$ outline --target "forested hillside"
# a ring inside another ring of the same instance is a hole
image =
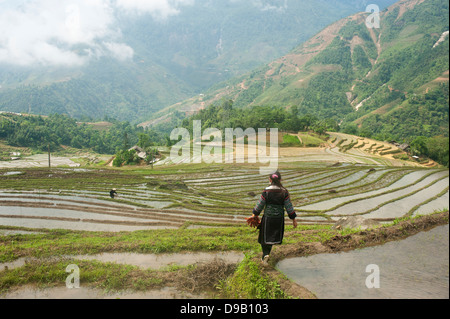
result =
[[[122,1],[120,6],[114,1],[102,1],[106,6],[98,8],[95,3],[83,2],[83,6],[64,1],[46,11],[42,0],[23,2],[21,6],[16,2],[9,0],[0,3],[0,18],[5,29],[0,38],[0,110],[48,115],[55,113],[64,114],[77,118],[88,117],[99,120],[106,116],[138,123],[153,117],[156,111],[202,92],[215,84],[247,72],[284,54],[333,21],[365,9],[366,1],[354,0],[319,1],[315,0],[299,1],[295,0],[231,1],[213,0],[169,1],[169,8],[157,10],[157,5],[140,6],[138,1]],[[81,29],[80,40],[87,36],[89,41],[73,42],[69,32],[63,32],[68,20],[50,29],[42,26],[51,25],[50,17],[59,20],[60,16],[51,17],[52,12],[60,10],[63,15],[68,13],[67,8],[80,14],[75,18],[94,28]],[[60,65],[52,61],[52,52],[62,50],[85,63],[79,64]],[[40,46],[31,48],[33,55],[44,46],[53,50],[44,53],[32,64],[26,64],[27,58],[31,59],[26,49],[38,40],[47,41]],[[8,56],[17,51],[11,43],[21,44],[23,53],[16,58]],[[396,0],[379,0],[378,4],[383,7]],[[41,13],[50,20],[43,23],[36,18]],[[94,8],[100,12],[99,16],[89,18]],[[22,35],[13,33],[13,30],[28,30]],[[42,29],[47,36],[39,35],[31,36]],[[9,23],[4,24],[11,17],[17,17]]]
[[[417,136],[432,137],[438,135],[448,137],[449,126],[448,121],[448,88],[449,50],[448,24],[449,2],[438,0],[408,0],[399,2],[380,13],[380,28],[367,28],[366,23],[367,13],[357,14],[332,24],[285,56],[246,75],[227,82],[200,96],[175,105],[164,112],[170,113],[173,109],[190,111],[203,108],[223,99],[233,100],[235,108],[245,108],[253,105],[289,108],[295,107],[299,115],[310,114],[322,119],[330,119],[339,123],[342,130],[383,140],[403,140],[409,142]]]
[[[143,146],[159,145],[164,144],[166,141],[162,135],[147,129],[133,125],[128,122],[121,122],[113,120],[106,129],[96,129],[93,124],[83,123],[78,123],[73,119],[63,115],[54,114],[48,117],[20,115],[0,113],[0,139],[5,140],[10,146],[28,147],[34,150],[41,151],[47,151],[49,146],[51,151],[59,150],[63,146],[68,146],[79,149],[90,149],[95,152],[102,154],[113,154],[118,151],[127,149],[139,143]],[[141,144],[145,142],[146,145]]]

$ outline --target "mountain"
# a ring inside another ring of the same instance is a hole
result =
[[[0,99],[0,110],[41,114],[63,113],[78,118],[102,118],[106,116],[138,122],[149,118],[163,108],[203,92],[213,85],[241,75],[288,52],[330,23],[355,12],[366,10],[366,0],[282,0],[183,0],[158,2],[110,0],[94,1],[81,0],[76,3],[67,0],[57,1],[53,0],[19,1],[5,0],[0,2]],[[394,0],[381,0],[377,2],[382,9]]]
[[[252,105],[294,107],[300,115],[310,114],[323,118],[333,119],[340,123],[342,128],[368,136],[377,135],[381,140],[388,137],[401,139],[410,136],[433,136],[441,134],[448,137],[448,127],[449,13],[449,2],[440,0],[402,0],[380,12],[380,27],[369,28],[373,21],[369,13],[359,13],[340,20],[330,25],[284,56],[241,76],[225,82],[199,95],[165,109],[158,114],[166,117],[175,111],[190,113],[223,100],[233,100],[233,107],[247,107]]]

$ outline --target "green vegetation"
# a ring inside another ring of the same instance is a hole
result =
[[[254,256],[246,255],[243,261],[239,265],[233,275],[228,278],[218,286],[224,298],[241,299],[284,299],[288,297],[277,282],[262,272],[258,264],[256,264]],[[253,283],[250,286],[249,283]]]
[[[78,149],[90,149],[95,152],[102,154],[113,154],[120,150],[125,150],[139,142],[142,145],[147,146],[164,144],[166,140],[163,135],[154,131],[135,126],[127,122],[121,122],[109,119],[111,123],[110,127],[105,127],[101,129],[97,129],[91,124],[75,122],[76,120],[63,115],[54,114],[48,117],[19,115],[3,114],[0,118],[0,139],[5,139],[10,146],[28,147],[37,151],[47,151],[49,146],[52,152],[60,150],[62,146],[69,146]]]
[[[302,141],[303,146],[310,147],[318,147],[323,144],[326,143],[326,138],[327,140],[328,136],[320,135],[316,133],[311,132],[307,133],[303,132],[299,132],[299,134],[298,134]]]
[[[279,145],[283,147],[296,146],[301,146],[302,144],[297,136],[286,134],[284,134],[283,137],[283,141],[281,145]]]
[[[123,165],[137,164],[139,161],[136,150],[132,149],[130,150],[122,150],[117,153],[116,153],[115,157],[113,161],[113,165],[116,167],[119,167]]]
[[[311,130],[319,134],[323,134],[327,131],[333,131],[338,129],[337,122],[331,119],[322,120],[309,114],[304,115],[300,115],[298,107],[292,107],[288,110],[282,107],[274,106],[252,106],[245,108],[235,108],[233,100],[223,100],[218,104],[213,104],[188,118],[182,120],[181,125],[192,132],[194,120],[200,120],[202,125],[202,130],[213,127],[222,130],[226,128],[253,128],[256,132],[260,128],[277,128],[283,131],[292,131],[294,132]]]
[[[119,265],[112,263],[103,263],[96,261],[84,261],[68,259],[57,261],[34,261],[26,264],[25,266],[4,272],[0,281],[0,292],[5,292],[10,288],[19,285],[35,285],[41,288],[47,288],[64,284],[68,274],[65,270],[68,265],[75,264],[82,270],[80,273],[80,280],[83,284],[97,287],[106,291],[116,291],[130,289],[138,291],[160,287],[167,281],[162,275],[166,272],[174,272],[169,270],[164,271],[141,270],[137,267],[128,265]]]
[[[157,270],[153,269],[142,269],[136,266],[105,262],[81,260],[70,258],[48,260],[32,260],[21,267],[5,271],[0,277],[0,293],[6,292],[11,288],[23,285],[31,285],[43,288],[58,287],[66,282],[68,274],[65,270],[68,265],[76,265],[80,271],[80,285],[96,288],[106,292],[139,291],[144,292],[148,290],[160,289],[169,286],[188,291],[205,293],[205,289],[213,291],[216,285],[234,271],[235,265],[213,262],[205,265],[187,266],[168,266]]]
[[[346,73],[351,71],[352,65],[352,60],[351,51],[345,40],[343,40],[339,37],[335,37],[331,43],[326,49],[322,51],[304,66],[308,67],[315,64],[332,64],[339,65]]]
[[[399,101],[398,107],[384,114],[370,114],[363,119],[360,126],[354,134],[374,138],[380,140],[391,140],[406,141],[411,143],[414,138],[420,136],[432,137],[442,135],[448,138],[449,130],[449,88],[448,83],[442,85],[434,90],[424,94],[415,94],[410,96],[403,101]],[[343,132],[352,132],[344,124]]]
[[[300,132],[296,135],[284,134],[283,137],[283,141],[280,147],[292,147],[297,146],[297,147],[301,146],[306,147],[318,147],[325,144],[329,136],[327,135],[320,135],[311,131],[312,132]]]
[[[353,90],[358,102],[365,100],[362,107],[356,112],[347,116],[342,126],[344,131],[352,132],[352,124],[358,124],[358,129],[352,133],[362,136],[370,137],[380,140],[395,140],[402,142],[411,143],[417,136],[425,136],[431,138],[438,136],[448,137],[449,131],[449,104],[448,81],[433,83],[435,79],[441,76],[449,67],[448,59],[449,53],[448,37],[440,45],[434,46],[444,30],[448,31],[448,3],[436,0],[428,0],[416,6],[399,17],[399,7],[391,11],[383,20],[381,32],[381,43],[382,48],[377,64],[371,68],[370,76],[356,82]],[[445,160],[441,158],[440,162],[446,165]]]
[[[353,141],[348,144],[344,145],[345,146],[340,147],[340,151],[343,152],[345,152],[351,149],[358,144],[358,141],[356,140],[354,141]]]
[[[412,141],[411,146],[413,154],[421,156],[426,156],[447,167],[449,167],[449,138],[440,136],[433,137],[429,137],[419,136]]]

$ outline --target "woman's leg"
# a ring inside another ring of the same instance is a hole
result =
[[[258,241],[261,245],[262,249],[262,257],[261,259],[263,260],[265,256],[269,255],[271,251],[273,245],[271,244],[265,244],[264,224],[266,223],[266,218],[265,214],[262,218],[261,223],[259,228],[259,232]]]
[[[272,247],[272,245],[268,244],[261,244],[262,248],[263,256],[262,254],[262,258],[263,260],[265,256],[270,254]]]

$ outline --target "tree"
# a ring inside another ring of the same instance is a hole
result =
[[[430,158],[443,165],[447,167],[449,167],[449,139],[448,137],[436,136],[437,137],[429,138],[427,142],[428,154],[427,154]]]
[[[144,149],[152,145],[152,143],[149,135],[148,135],[144,133],[140,133],[138,136],[139,140],[137,144],[140,147]]]
[[[428,153],[428,148],[427,146],[428,142],[428,138],[423,136],[418,136],[420,137],[417,137],[412,141],[410,145],[411,149],[411,153],[414,155],[427,155]]]
[[[358,134],[358,128],[356,124],[350,123],[343,128],[343,132],[347,134],[356,135]]]
[[[113,166],[118,167],[125,165],[134,164],[138,163],[139,161],[139,157],[137,156],[137,152],[133,149],[129,150],[125,150],[119,151],[116,155],[115,159],[113,161]]]

